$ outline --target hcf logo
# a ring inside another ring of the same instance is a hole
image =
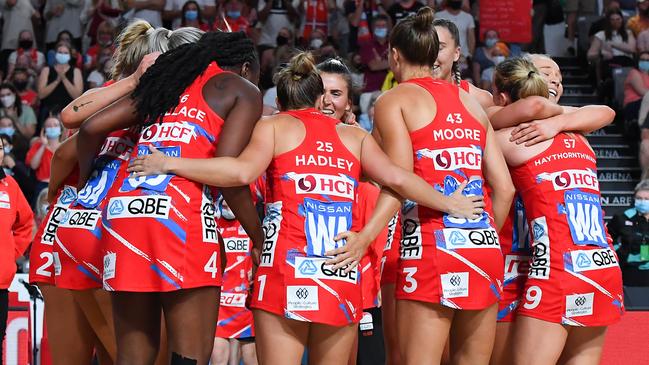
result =
[[[417,158],[420,159],[425,157],[432,159],[436,170],[441,171],[452,171],[460,168],[475,169],[481,169],[482,155],[482,150],[477,146],[473,146],[471,147],[462,147],[441,149],[437,150],[423,149],[417,151]]]

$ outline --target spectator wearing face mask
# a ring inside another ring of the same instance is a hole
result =
[[[503,62],[509,57],[510,51],[506,44],[502,42],[497,42],[492,53],[493,57],[492,56],[493,65],[481,71],[481,73],[479,86],[485,90],[491,90],[492,88],[493,77],[496,66]]]
[[[39,191],[43,188],[47,187],[50,178],[51,162],[54,152],[60,144],[62,140],[62,126],[59,120],[55,117],[51,116],[45,120],[44,124],[39,137],[32,145],[28,152],[25,160],[29,167],[34,170],[37,183],[36,186],[36,191]]]
[[[458,29],[460,37],[461,53],[464,58],[468,58],[474,54],[476,42],[475,35],[475,22],[473,16],[462,9],[463,1],[461,0],[448,0],[447,3],[446,9],[436,14],[436,19],[445,19],[454,22]]]
[[[183,10],[188,0],[166,0],[163,13],[164,19],[172,22],[172,30],[181,27],[181,23],[184,17],[185,12]],[[216,12],[216,0],[196,0],[195,2],[200,10],[203,20],[210,21],[214,20],[216,21],[219,19],[214,19]],[[195,15],[193,13],[188,17],[191,18]]]
[[[27,105],[23,105],[17,90],[12,84],[6,83],[0,85],[0,116],[8,116],[16,120],[16,125],[17,132],[27,139],[31,138],[34,134],[36,130],[36,126],[37,122],[35,113],[31,107]]]
[[[43,53],[37,50],[33,39],[33,35],[30,30],[23,30],[19,35],[18,44],[18,48],[9,55],[8,64],[8,75],[11,75],[15,69],[17,58],[24,55],[28,57],[30,68],[36,73],[40,72],[45,63],[45,57]]]
[[[6,116],[4,117],[0,117],[0,134],[3,134],[9,137],[12,147],[12,153],[19,161],[24,161],[27,151],[29,147],[29,140],[27,139],[18,132],[17,133],[16,122],[12,117]]]
[[[41,101],[41,108],[40,115],[42,120],[53,111],[59,111],[73,100],[81,95],[83,88],[83,81],[81,71],[77,68],[71,65],[71,47],[64,43],[60,43],[56,48],[56,52],[55,57],[56,65],[43,68],[39,77],[38,84],[38,94]]]
[[[10,54],[19,47],[19,36],[21,32],[26,30],[33,34],[32,17],[37,17],[38,13],[34,8],[30,0],[0,0],[0,13],[2,13],[3,22],[2,33],[2,40],[0,56],[0,64],[1,70],[6,70],[7,65],[5,62]]]
[[[472,68],[473,74],[472,74],[474,82],[478,83],[481,79],[482,71],[494,66],[496,54],[498,51],[496,46],[499,41],[499,36],[497,31],[493,30],[487,30],[484,34],[484,45],[476,49],[472,64],[473,62]]]
[[[191,0],[186,2],[183,6],[182,10],[182,16],[181,20],[180,27],[193,27],[205,31],[209,31],[209,25],[204,21],[200,7],[196,1]]]
[[[607,225],[608,231],[612,238],[619,258],[622,271],[624,285],[631,286],[649,286],[649,180],[642,180],[635,188],[634,205],[623,213],[615,215]]]
[[[409,16],[416,14],[420,8],[424,6],[422,3],[416,0],[397,0],[390,6],[387,12],[391,19],[393,25],[395,25],[401,20]]]
[[[3,147],[4,156],[2,160],[0,160],[0,166],[4,171],[5,175],[14,177],[28,201],[32,201],[34,185],[29,168],[14,154],[14,147],[12,142],[12,138],[5,134],[0,133],[0,137]]]
[[[250,17],[255,15],[250,13],[250,9],[244,3],[239,0],[226,0],[214,23],[214,30],[219,30],[237,32],[242,31],[250,35],[250,26],[251,24]],[[278,42],[278,48],[280,45]]]
[[[380,14],[374,18],[373,29],[373,37],[372,41],[362,45],[360,49],[361,62],[366,65],[364,78],[365,82],[364,92],[371,92],[380,90],[389,68],[388,59],[388,52],[389,46],[387,38],[390,30],[389,18]]]
[[[34,78],[27,69],[23,68],[15,68],[13,72],[10,76],[10,81],[16,88],[23,104],[29,106],[34,110],[38,110],[39,101],[38,96],[32,85]]]
[[[344,5],[344,11],[350,26],[350,36],[349,43],[350,49],[356,51],[361,44],[372,41],[372,29],[370,29],[370,24],[372,24],[375,16],[380,15],[378,14],[388,15],[385,8],[380,0],[345,0]]]

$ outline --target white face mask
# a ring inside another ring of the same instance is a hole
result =
[[[16,98],[16,96],[12,94],[10,95],[8,95],[0,97],[0,101],[5,108],[8,108],[13,106],[15,102]]]
[[[319,49],[323,44],[324,43],[322,39],[318,38],[314,38],[310,43],[311,48],[315,49]]]
[[[493,60],[494,64],[497,65],[501,63],[506,60],[505,56],[495,56]]]

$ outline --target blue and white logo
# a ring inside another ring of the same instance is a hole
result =
[[[60,203],[66,205],[64,204],[69,204],[73,202],[76,198],[76,189],[72,187],[68,186],[66,186],[63,190],[63,191],[60,198]]]
[[[545,230],[539,223],[535,222],[534,222],[533,226],[533,230],[534,238],[536,241],[540,240],[545,234]]]
[[[131,176],[124,180],[121,190],[126,192],[133,191],[137,189],[145,189],[153,191],[162,192],[166,191],[167,186],[169,182],[174,175],[170,174],[142,176],[137,177]],[[158,147],[158,150],[167,156],[176,157],[181,157],[181,151],[179,146],[171,146],[169,147]],[[147,146],[139,145],[137,154],[139,156],[151,154]]]
[[[443,217],[444,226],[448,228],[479,229],[485,229],[490,227],[490,222],[488,212],[483,212],[479,218],[474,219],[458,218],[445,213]],[[483,180],[479,178],[472,178],[462,192],[463,196],[472,196],[483,195]],[[443,194],[446,196],[450,196],[459,188],[460,182],[452,176],[446,176],[444,180]]]
[[[451,244],[455,246],[460,245],[464,245],[467,241],[467,239],[458,231],[454,230],[451,234],[449,240]]]
[[[111,215],[120,215],[124,210],[125,209],[123,204],[121,200],[113,200],[109,206],[108,208]]]
[[[579,190],[570,190],[565,192],[564,196],[565,206],[565,213],[573,241],[577,245],[592,245],[607,248],[608,246],[603,220],[600,198],[598,194],[587,193]]]
[[[121,164],[121,161],[111,159],[107,161],[107,160],[103,158],[97,161],[97,167],[83,189],[79,191],[77,200],[79,204],[87,208],[94,208],[102,202],[111,186],[114,182]]]
[[[309,256],[324,256],[326,252],[344,246],[344,241],[335,241],[334,237],[339,234],[350,229],[352,224],[352,202],[323,202],[313,199],[305,198],[303,203],[305,218],[305,231],[307,243],[306,254]]]
[[[311,259],[310,260],[306,259],[300,264],[298,269],[301,274],[306,276],[310,276],[316,274],[318,271],[318,269]]]
[[[593,263],[592,262],[588,256],[584,253],[579,253],[575,261],[578,268],[585,268],[589,267]]]

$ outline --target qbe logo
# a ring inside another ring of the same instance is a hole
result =
[[[545,216],[534,219],[532,222],[533,239],[532,246],[532,257],[529,269],[529,277],[531,278],[548,280],[550,273],[550,241],[548,235],[548,229]]]
[[[108,212],[107,217],[110,221],[112,219],[131,218],[149,218],[168,219],[171,206],[171,196],[153,195],[152,196],[120,197],[111,198],[108,205]]]
[[[597,175],[595,172],[588,169],[581,170],[577,169],[570,169],[568,170],[564,170],[551,173],[542,173],[537,176],[537,180],[546,181],[551,181],[553,185],[554,190],[558,191],[570,189],[583,188],[594,190],[599,190],[599,185]]]
[[[566,308],[565,316],[568,318],[583,316],[589,316],[593,314],[594,300],[594,294],[592,291],[591,293],[577,294],[567,295],[565,304]]]
[[[220,305],[228,307],[232,307],[245,308],[245,304],[247,295],[246,293],[229,293],[221,292],[220,301]]]
[[[441,240],[437,239],[437,245],[451,250],[458,249],[500,248],[498,236],[497,232],[493,229],[479,229],[471,230],[451,228],[441,230]],[[436,231],[436,237],[440,236]]]
[[[154,123],[145,128],[143,132],[141,133],[140,142],[148,143],[172,141],[185,143],[186,144],[190,142],[192,138],[196,138],[195,127],[189,123],[185,122],[168,122],[164,123]]]
[[[212,243],[216,244],[219,242],[218,239],[217,226],[215,218],[216,210],[213,202],[209,193],[205,187],[202,194],[201,209],[202,237],[204,242]]]
[[[402,221],[402,235],[400,245],[400,256],[402,260],[414,260],[421,259],[423,252],[421,229],[421,226],[418,215],[418,206],[415,205],[411,210],[404,214]]]
[[[447,273],[441,275],[441,280],[443,295],[443,297],[448,299],[453,298],[464,297],[468,297],[469,293],[469,272],[458,272],[456,273]]]
[[[282,209],[283,203],[280,201],[266,204],[266,212],[263,224],[264,240],[261,254],[259,267],[272,267],[274,260],[274,254],[280,232],[281,224],[283,218],[282,215]]]
[[[577,245],[593,245],[603,247],[608,247],[608,243],[605,232],[602,212],[600,198],[598,194],[585,193],[578,190],[566,191],[564,195],[565,205],[565,212],[573,241]]]
[[[340,233],[349,230],[352,224],[352,202],[323,202],[305,197],[303,205],[305,216],[305,231],[307,243],[306,252],[307,256],[325,256],[326,252],[335,249],[344,245],[345,241],[335,241],[334,237]]]
[[[333,196],[353,200],[355,197],[355,190],[356,182],[349,177],[342,174],[337,175],[315,174],[304,174],[288,173],[287,176],[295,182],[295,190],[296,194],[313,194]]]
[[[58,228],[65,216],[68,209],[64,206],[56,204],[53,208],[50,213],[48,218],[44,229],[40,239],[42,244],[49,245],[53,245],[54,240],[56,232]]]
[[[97,224],[101,217],[101,212],[96,210],[68,209],[60,223],[59,227],[75,228],[79,228],[89,230],[95,230]]]
[[[576,250],[569,253],[573,271],[578,272],[589,271],[610,268],[617,267],[619,266],[616,255],[609,247],[605,249],[583,250]]]
[[[295,278],[317,279],[324,280],[331,280],[342,281],[354,284],[358,283],[358,269],[357,267],[346,273],[345,271],[346,267],[343,267],[336,270],[331,269],[333,265],[325,265],[327,258],[299,257],[295,257]]]
[[[287,286],[287,299],[286,311],[319,311],[318,286]]]
[[[476,170],[480,170],[482,165],[482,151],[480,147],[476,146],[470,147],[459,147],[435,150],[425,149],[418,150],[416,153],[418,159],[424,158],[428,158],[432,160],[435,168],[438,171],[453,171],[462,168]]]
[[[246,237],[224,237],[225,248],[227,253],[248,253],[250,250],[250,239]]]

